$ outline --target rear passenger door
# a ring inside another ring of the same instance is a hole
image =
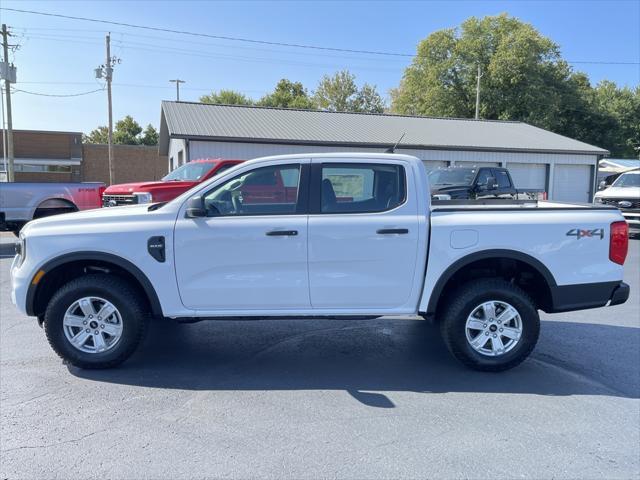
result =
[[[407,303],[414,285],[414,275],[416,267],[419,233],[418,210],[414,185],[408,183],[407,167],[400,162],[380,161],[353,163],[331,159],[313,159],[309,223],[309,281],[311,304],[314,309],[391,309],[400,307]]]

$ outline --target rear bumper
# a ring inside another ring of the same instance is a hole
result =
[[[553,307],[548,313],[564,312],[602,307],[606,305],[618,305],[626,302],[629,296],[630,290],[629,285],[623,282],[604,282],[598,283],[556,286],[551,289]]]

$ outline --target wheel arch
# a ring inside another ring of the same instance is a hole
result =
[[[49,198],[41,202],[35,207],[35,212],[39,209],[52,208],[71,208],[75,211],[79,210],[76,204],[71,200],[64,198],[55,197],[57,198]]]
[[[540,261],[532,256],[519,251],[504,249],[492,249],[472,253],[459,259],[452,264],[443,272],[432,290],[427,307],[426,315],[434,315],[438,309],[440,301],[450,291],[450,282],[460,276],[465,270],[476,265],[485,265],[494,260],[502,265],[507,261],[516,266],[524,266],[537,277],[536,280],[540,287],[545,287],[536,296],[542,309],[552,308],[552,291],[557,285],[554,277],[547,267]],[[501,272],[500,267],[495,270]]]
[[[32,280],[27,291],[26,302],[26,311],[29,316],[40,316],[43,312],[43,302],[47,295],[51,296],[52,292],[47,291],[47,287],[55,283],[56,277],[55,272],[62,273],[68,266],[70,270],[77,267],[83,268],[90,267],[101,271],[113,269],[118,273],[126,277],[138,287],[145,296],[151,312],[154,316],[163,316],[161,305],[155,289],[149,279],[138,267],[128,260],[113,254],[96,251],[86,251],[65,254],[48,261],[38,269],[35,275],[40,277],[36,283]]]

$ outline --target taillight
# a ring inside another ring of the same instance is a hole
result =
[[[628,248],[628,226],[626,221],[619,221],[611,224],[610,233],[610,243],[609,256],[610,260],[618,264],[623,265],[627,256]]]

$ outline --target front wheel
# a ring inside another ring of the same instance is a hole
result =
[[[47,307],[45,314],[44,329],[49,342],[56,353],[68,363],[81,368],[107,368],[115,366],[126,360],[134,351],[143,337],[149,317],[139,299],[139,293],[125,280],[115,276],[104,274],[91,274],[74,279],[62,287],[52,298]]]
[[[473,369],[483,371],[502,371],[515,367],[528,357],[538,341],[540,324],[538,312],[531,298],[519,287],[500,279],[483,279],[467,283],[451,294],[445,306],[440,323],[442,337],[449,350],[460,362]]]

